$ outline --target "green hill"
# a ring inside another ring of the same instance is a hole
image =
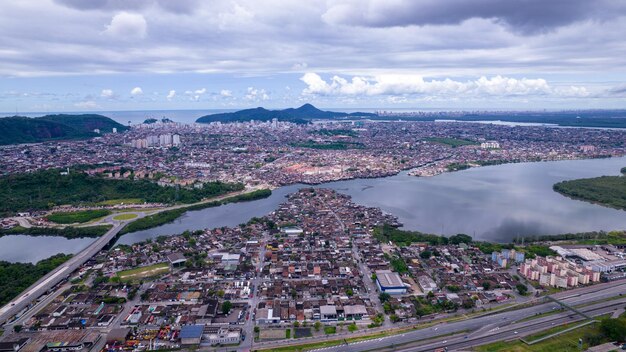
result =
[[[87,138],[98,136],[93,129],[99,129],[101,133],[110,133],[114,127],[120,132],[126,130],[127,127],[114,121],[108,117],[96,114],[83,114],[79,115],[59,114],[57,115],[48,115],[35,118],[31,118],[19,116],[0,118],[0,145],[41,142],[51,140],[61,140]]]
[[[317,108],[310,104],[305,104],[298,108],[290,108],[282,110],[270,110],[260,107],[252,109],[247,109],[229,113],[223,113],[208,115],[199,118],[195,121],[199,123],[224,122],[240,122],[253,120],[260,121],[269,121],[275,118],[280,121],[284,121],[296,123],[307,123],[311,120],[316,119],[339,119],[353,117],[377,117],[377,114],[361,112],[349,113],[328,111],[324,111]]]

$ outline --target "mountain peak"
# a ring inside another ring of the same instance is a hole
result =
[[[296,110],[303,111],[321,111],[310,103],[305,103],[305,104],[296,109]]]
[[[209,123],[215,121],[227,122],[256,120],[259,121],[268,121],[276,118],[281,121],[288,121],[296,123],[307,123],[311,120],[316,119],[328,119],[345,118],[351,116],[375,116],[375,114],[369,113],[356,113],[355,115],[342,112],[323,111],[310,104],[309,102],[295,109],[291,108],[280,110],[268,110],[262,107],[227,113],[222,113],[203,116],[197,119],[196,122],[203,123]]]

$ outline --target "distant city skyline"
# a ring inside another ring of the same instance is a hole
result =
[[[0,101],[0,112],[62,112],[95,111],[240,109],[261,106],[272,108],[295,107],[307,102],[323,108],[498,109],[506,110],[571,109],[626,109],[626,43],[622,35],[626,30],[626,4],[613,1],[501,1],[489,0],[442,2],[427,0],[309,1],[216,1],[209,3],[196,0],[145,0],[137,1],[101,0],[86,2],[74,0],[42,0],[34,2],[7,2],[0,5]]]

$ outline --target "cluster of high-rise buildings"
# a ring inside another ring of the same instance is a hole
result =
[[[135,148],[144,148],[167,147],[177,147],[181,145],[180,135],[176,134],[169,134],[151,135],[144,138],[140,138],[131,140],[130,145]]]
[[[504,268],[513,261],[517,263],[523,262],[525,258],[525,253],[517,251],[514,249],[504,249],[500,252],[494,251],[491,256],[492,262],[497,263]]]

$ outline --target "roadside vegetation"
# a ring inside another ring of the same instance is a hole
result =
[[[72,256],[63,254],[58,254],[47,259],[41,260],[35,264],[29,263],[12,263],[4,261],[0,261],[0,306],[2,306],[20,294],[27,288],[49,272],[68,260]]]
[[[626,175],[620,176],[604,176],[593,178],[579,179],[560,182],[552,186],[555,191],[572,198],[583,200],[610,207],[626,210]],[[622,174],[626,168],[621,168]]]
[[[562,351],[580,351],[578,342],[581,338],[583,342],[583,350],[590,347],[613,341],[626,341],[626,317],[621,316],[615,319],[606,317],[602,318],[599,323],[590,324],[562,334],[550,338],[532,345],[528,345],[519,340],[513,341],[502,341],[477,347],[475,350],[481,352],[494,352],[505,351],[522,352],[531,351],[535,352]],[[526,338],[527,341],[532,341],[551,334],[559,332],[579,323],[571,323],[563,325],[557,326]]]
[[[99,209],[95,210],[89,210],[69,212],[59,212],[51,214],[45,217],[47,220],[55,223],[62,224],[82,223],[107,216],[113,213],[109,210],[105,209]]]
[[[10,229],[0,229],[0,237],[7,235],[18,235],[41,236],[53,236],[64,237],[70,239],[88,237],[99,237],[103,235],[112,228],[112,225],[97,225],[99,226],[77,227],[54,228],[42,227],[36,227],[26,228],[18,226]]]

